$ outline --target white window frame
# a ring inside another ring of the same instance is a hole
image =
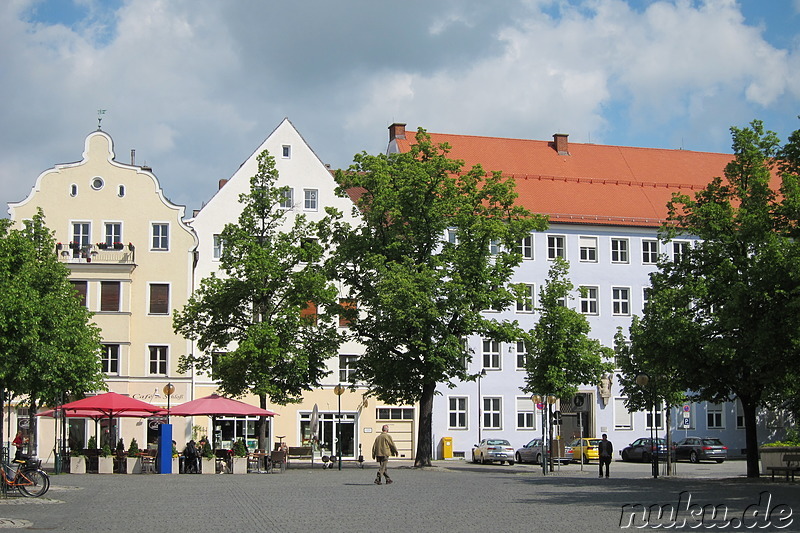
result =
[[[121,348],[120,344],[108,343],[103,343],[102,348],[103,350],[101,356],[101,364],[103,373],[107,375],[120,375],[120,358]],[[116,368],[112,370],[112,366],[116,366]],[[112,352],[117,352],[113,354]]]
[[[649,303],[650,299],[650,292],[652,288],[650,287],[643,287],[642,290],[642,311],[644,311]]]
[[[662,430],[664,429],[665,415],[664,405],[660,402],[658,406],[655,410],[655,421],[657,425],[654,429]],[[645,429],[651,429],[651,425],[653,420],[653,410],[647,410],[645,420]]]
[[[304,189],[304,210],[309,211],[318,211],[319,201],[319,189]]]
[[[464,430],[469,429],[469,396],[448,396],[448,430]]]
[[[151,222],[151,240],[150,238],[151,251],[169,251],[170,239],[170,222]]]
[[[516,363],[516,369],[524,371],[526,368],[525,364],[529,354],[528,353],[524,341],[516,341],[515,359]]]
[[[482,415],[482,428],[490,430],[502,430],[502,402],[503,398],[498,396],[485,396],[481,399],[483,407],[481,415]]]
[[[147,362],[148,375],[155,376],[167,376],[169,371],[169,345],[148,345],[147,348],[148,349]],[[154,362],[157,366],[156,372],[152,371]],[[153,358],[154,353],[153,349],[156,349],[156,359]],[[160,372],[162,365],[164,369],[164,372]]]
[[[562,235],[547,235],[547,258],[551,261],[558,257],[566,259],[567,255],[566,250],[566,236]]]
[[[630,287],[612,287],[612,314],[619,316],[630,316],[631,312],[631,297],[630,299],[631,292]]]
[[[348,354],[339,354],[339,377],[340,383],[351,383],[350,379],[355,372],[354,364],[358,359],[358,355]]]
[[[621,431],[633,431],[633,414],[627,408],[624,402],[628,399],[623,397],[614,398],[614,429]]]
[[[517,252],[521,254],[523,260],[534,260],[534,237],[531,233],[521,239],[517,247]]]
[[[611,258],[611,263],[616,264],[628,264],[630,256],[630,241],[626,238],[610,238]]]
[[[148,287],[146,299],[147,316],[167,316],[171,314],[172,305],[171,307],[172,288],[170,282],[148,282],[147,288]],[[152,290],[154,285],[163,286],[167,286],[167,309],[165,313],[156,313],[152,312],[151,305]]]
[[[517,396],[515,400],[516,414],[515,412],[516,429],[522,431],[529,431],[537,429],[537,420],[535,404],[533,402],[530,396]]]
[[[294,191],[292,187],[286,187],[282,192],[281,198],[279,202],[279,208],[288,210],[293,209],[294,205]]]
[[[458,243],[458,239],[457,230],[454,228],[448,228],[445,233],[445,240],[451,244],[457,245]]]
[[[496,340],[483,338],[482,341],[482,369],[491,370],[501,370],[501,343]]]
[[[659,256],[659,241],[656,239],[644,239],[641,241],[642,249],[642,264],[647,264],[652,265],[657,264]]]
[[[526,283],[522,285],[524,285],[527,290],[524,299],[516,301],[516,313],[533,313],[535,306],[535,285]]]
[[[213,234],[212,241],[212,260],[220,260],[222,255],[223,246],[223,242],[220,234]]]
[[[492,256],[496,256],[500,254],[501,250],[501,246],[500,241],[496,239],[491,239],[489,245],[489,254]]]
[[[104,224],[104,239],[103,241],[106,245],[111,246],[118,242],[123,243],[123,223],[120,221],[106,221]]]
[[[707,401],[706,406],[706,425],[707,429],[725,429],[726,426],[725,421],[725,409],[724,411],[725,404],[721,403],[715,404]]]
[[[595,286],[580,286],[579,299],[580,313],[588,315],[599,315],[599,287]]]
[[[291,145],[287,145],[285,143],[281,148],[282,159],[290,159],[292,154]]]
[[[678,262],[681,255],[685,254],[690,247],[690,241],[680,240],[676,240],[671,242],[670,248],[672,253],[672,262]]]
[[[579,236],[579,258],[580,262],[598,263],[598,241],[597,237],[587,236]]]
[[[91,245],[91,221],[71,221],[71,242],[77,242],[81,247]]]

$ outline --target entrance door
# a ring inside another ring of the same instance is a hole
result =
[[[336,455],[338,451],[336,444],[339,430],[341,430],[341,450],[343,458],[355,458],[355,451],[357,446],[356,439],[355,422],[356,418],[354,413],[342,413],[340,420],[338,413],[319,413],[319,447],[323,455]],[[304,440],[310,435],[310,414],[301,414],[301,430]]]

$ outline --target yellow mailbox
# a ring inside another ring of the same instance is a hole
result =
[[[442,459],[453,459],[453,437],[442,437]]]

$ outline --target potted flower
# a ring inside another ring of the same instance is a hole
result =
[[[235,441],[233,448],[233,464],[232,473],[237,474],[247,474],[247,460],[248,450],[243,438]]]
[[[122,242],[114,242],[113,245],[114,250],[122,250],[124,245],[123,244]]]
[[[126,462],[126,470],[128,474],[136,473],[141,471],[141,465],[140,450],[137,442],[135,438],[132,438],[130,444],[128,448]]]
[[[81,247],[79,242],[73,241],[69,244],[70,249],[75,250],[80,250]]]
[[[100,242],[102,243],[97,243],[97,248],[103,250],[107,250],[108,248],[108,244],[105,242]]]
[[[87,457],[82,449],[75,449],[71,450],[70,463],[70,473],[75,474],[86,474],[86,469]]]
[[[113,458],[111,455],[111,450],[108,444],[104,444],[101,449],[98,459],[98,473],[103,474],[109,474],[113,473]]]
[[[201,470],[202,474],[216,474],[216,459],[212,448],[208,441],[207,437],[204,436],[201,440],[202,444],[200,449],[201,451]]]

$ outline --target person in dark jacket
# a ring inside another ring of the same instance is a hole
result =
[[[607,434],[604,433],[601,440],[598,445],[599,463],[599,477],[603,478],[603,468],[605,464],[605,477],[609,478],[609,466],[612,460],[613,452],[613,445],[607,438]]]

